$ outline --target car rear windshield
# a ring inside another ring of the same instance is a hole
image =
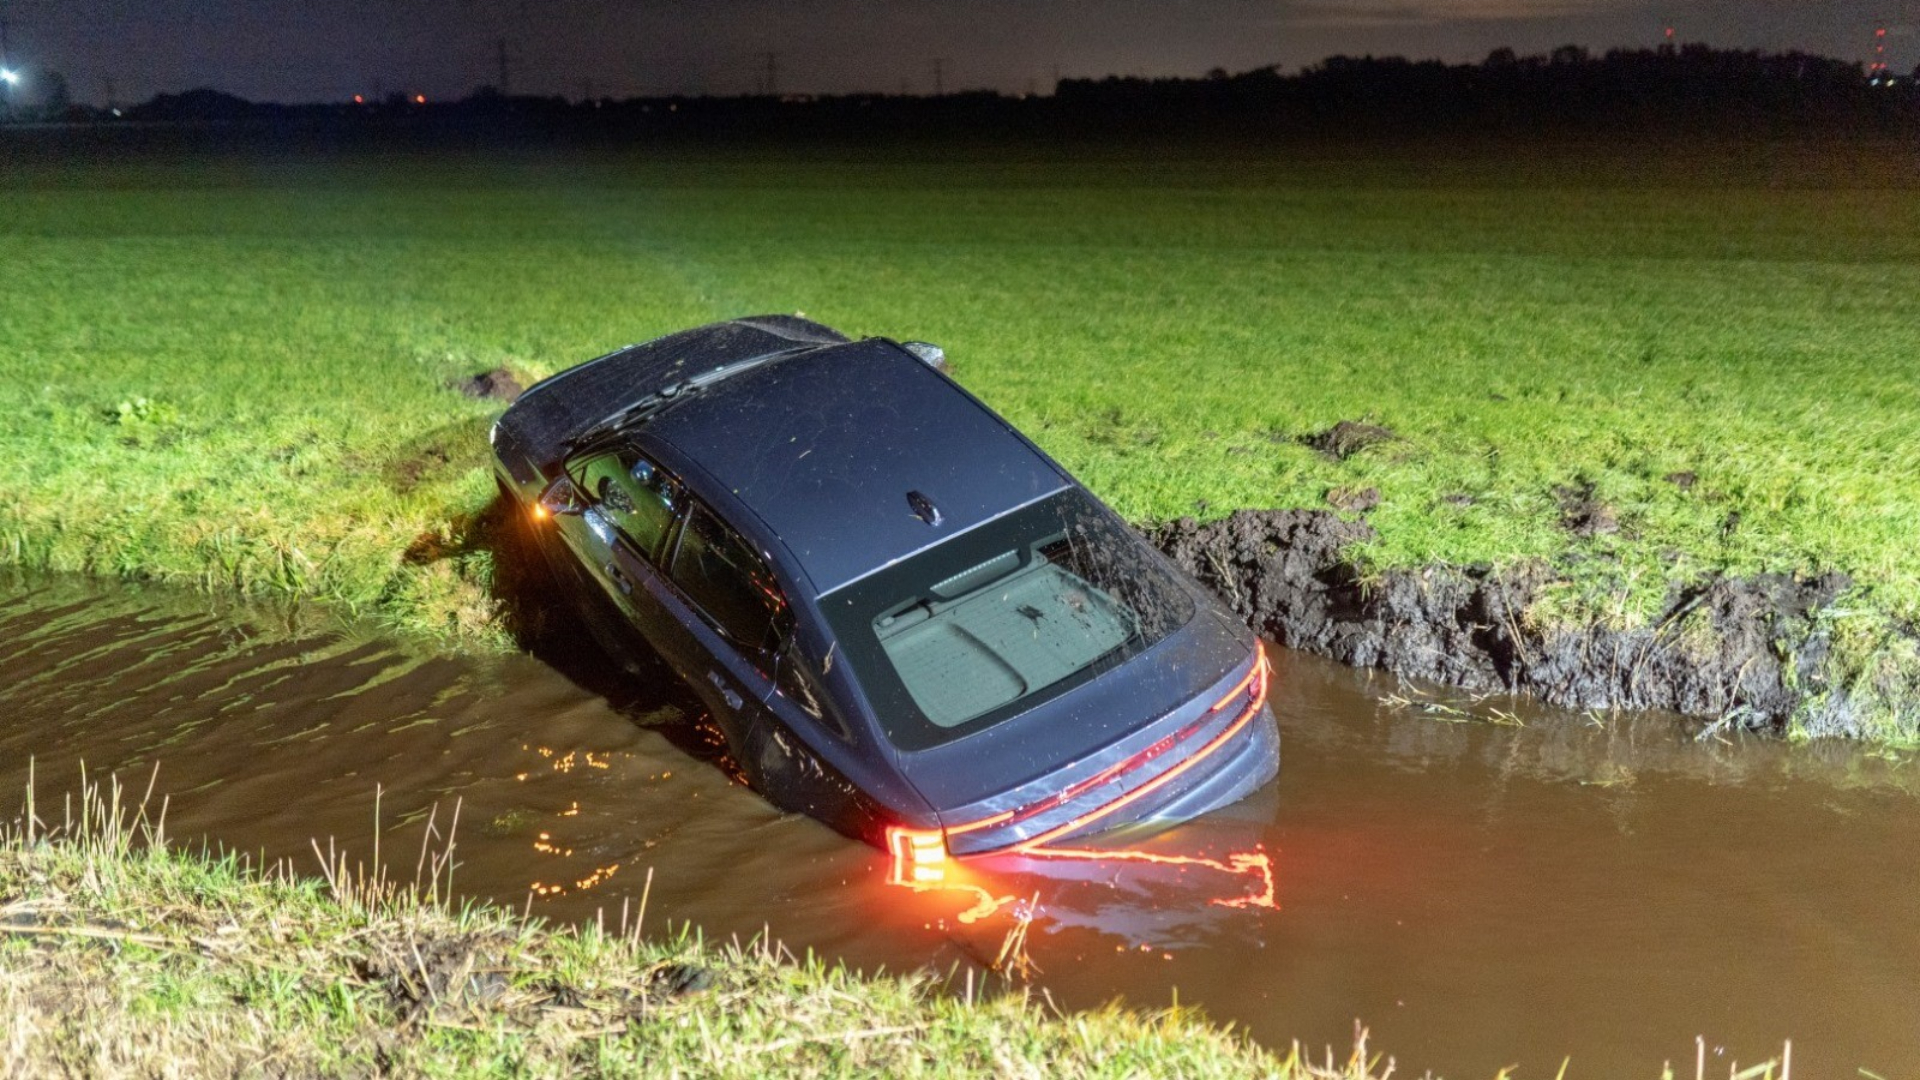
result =
[[[1071,488],[960,535],[827,595],[821,604],[892,742],[906,750],[923,749],[989,726],[1075,687],[1165,638],[1193,618],[1193,600],[1141,540],[1081,490]]]

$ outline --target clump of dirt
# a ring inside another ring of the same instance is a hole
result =
[[[1649,627],[1621,630],[1597,626],[1544,629],[1530,625],[1524,614],[1541,590],[1558,579],[1552,569],[1537,565],[1501,571],[1438,566],[1390,573],[1363,586],[1343,549],[1375,535],[1364,522],[1347,522],[1331,511],[1242,511],[1202,526],[1186,518],[1153,531],[1150,538],[1259,631],[1279,642],[1349,663],[1476,690],[1528,691],[1565,708],[1663,709],[1756,729],[1780,730],[1803,700],[1829,689],[1828,648],[1815,616],[1852,583],[1841,573],[1802,578],[1776,574],[1718,579],[1674,592],[1663,615]]]
[[[397,493],[406,494],[418,487],[426,478],[439,472],[452,463],[452,457],[445,447],[437,445],[427,445],[416,452],[393,463],[387,471],[389,484]]]
[[[395,493],[406,495],[427,484],[444,482],[474,468],[485,467],[488,418],[472,417],[424,432],[401,446],[380,466],[385,480]]]
[[[467,378],[454,380],[447,385],[468,397],[498,400],[511,403],[519,398],[524,391],[524,387],[506,367],[497,367],[489,371],[479,373]]]
[[[1338,487],[1330,490],[1326,496],[1328,504],[1341,511],[1351,513],[1361,513],[1377,507],[1381,501],[1379,490],[1375,487],[1356,488]]]
[[[1587,538],[1619,532],[1620,526],[1617,515],[1613,508],[1596,497],[1594,485],[1588,480],[1575,485],[1556,486],[1552,492],[1559,503],[1562,515],[1561,524],[1569,532],[1578,537]]]
[[[383,989],[404,1030],[489,1017],[502,1022],[536,1024],[552,1012],[580,1013],[615,1021],[646,1018],[650,1011],[675,1001],[713,991],[723,980],[724,972],[697,963],[669,962],[625,980],[577,982],[558,972],[516,984],[504,974],[514,970],[522,944],[500,930],[448,935],[370,934],[352,967],[358,979]]]
[[[398,942],[375,942],[356,966],[360,978],[383,986],[405,1025],[411,1024],[442,1011],[455,1012],[493,1003],[507,995],[509,984],[499,973],[510,940],[499,934],[468,934],[420,941],[408,940],[403,949]]]
[[[1399,441],[1400,437],[1387,427],[1344,419],[1325,431],[1303,437],[1301,441],[1331,460],[1343,461],[1373,446],[1385,443]]]
[[[1698,481],[1697,474],[1691,471],[1676,471],[1665,475],[1664,480],[1678,488],[1683,492],[1690,491]]]
[[[717,974],[710,968],[695,964],[674,963],[666,965],[656,970],[649,981],[649,989],[664,997],[681,997],[705,992],[714,986]]]
[[[402,553],[402,561],[408,565],[423,566],[465,554],[473,548],[467,534],[465,521],[457,521],[450,524],[445,531],[435,530],[421,531]]]
[[[1241,511],[1202,526],[1186,518],[1155,531],[1150,538],[1193,576],[1222,596],[1233,610],[1266,634],[1283,643],[1358,664],[1365,650],[1355,645],[1356,638],[1378,630],[1365,627],[1359,607],[1361,592],[1356,572],[1341,556],[1346,545],[1374,538],[1375,532],[1365,522],[1347,521],[1329,511],[1291,510],[1287,511]]]

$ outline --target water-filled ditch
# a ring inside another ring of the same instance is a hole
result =
[[[1275,650],[1274,700],[1285,738],[1281,779],[1235,811],[1134,842],[1126,855],[983,864],[954,877],[960,888],[913,892],[889,884],[887,859],[806,819],[779,815],[713,763],[678,691],[602,677],[590,654],[461,658],[345,631],[296,611],[217,604],[195,595],[57,579],[0,579],[0,794],[0,808],[19,804],[33,760],[43,817],[86,768],[144,790],[156,765],[170,833],[318,870],[313,840],[372,855],[377,796],[383,854],[399,877],[413,873],[428,816],[444,829],[458,811],[456,888],[559,919],[614,918],[645,903],[650,930],[693,922],[710,938],[761,934],[869,969],[979,972],[1025,914],[1033,982],[1064,1007],[1092,1006],[1120,994],[1137,1006],[1194,1005],[1269,1042],[1347,1043],[1356,1017],[1406,1066],[1468,1077],[1519,1061],[1526,1075],[1549,1075],[1571,1054],[1570,1076],[1657,1075],[1662,1059],[1691,1060],[1697,1034],[1722,1061],[1764,1059],[1790,1037],[1803,1075],[1906,1074],[1920,1068],[1920,876],[1911,852],[1920,828],[1920,766],[1851,746],[1790,747],[1746,738],[1693,740],[1694,728],[1667,717],[1584,717],[1512,701],[1435,697],[1304,655]],[[1272,865],[1270,899],[1255,854]]]

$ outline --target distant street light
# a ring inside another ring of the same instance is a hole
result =
[[[4,82],[7,86],[17,86],[21,81],[22,77],[19,72],[11,69],[0,68],[0,82]]]

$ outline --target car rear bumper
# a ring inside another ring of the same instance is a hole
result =
[[[1045,780],[941,816],[946,850],[955,855],[1031,849],[1146,820],[1181,821],[1236,801],[1271,779],[1279,768],[1279,733],[1267,700],[1269,669],[1263,654],[1257,654],[1220,698],[1176,711],[1137,738],[1120,743]]]
[[[1185,821],[1238,802],[1275,777],[1280,766],[1280,739],[1277,723],[1268,704],[1249,726],[1249,736],[1235,748],[1224,749],[1219,755],[1223,760],[1210,769],[1198,770],[1190,783],[1173,787],[1165,802],[1128,820]]]

